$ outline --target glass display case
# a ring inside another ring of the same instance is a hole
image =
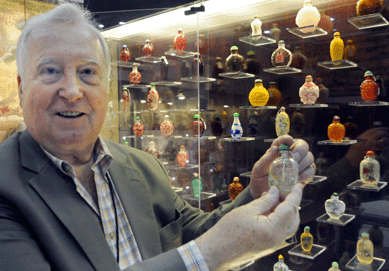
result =
[[[301,223],[297,236],[309,225],[316,244],[322,249],[316,257],[301,257],[290,250],[296,247],[294,243],[258,260],[244,270],[271,269],[279,254],[285,255],[285,262],[291,270],[328,270],[333,261],[337,261],[341,270],[353,264],[358,239],[362,231],[375,231],[375,259],[381,263],[375,270],[389,270],[389,212],[378,203],[389,201],[387,182],[389,165],[389,96],[386,89],[389,85],[389,29],[387,24],[389,0],[384,1],[382,13],[360,18],[356,14],[356,1],[316,0],[311,3],[321,11],[321,19],[317,27],[297,28],[295,18],[304,1],[242,1],[236,2],[211,0],[174,9],[103,31],[111,51],[111,83],[110,94],[112,105],[105,129],[112,140],[149,152],[158,157],[167,170],[176,193],[193,205],[209,211],[229,201],[228,187],[237,176],[245,188],[249,185],[251,167],[266,151],[277,136],[275,124],[278,110],[283,106],[290,119],[290,135],[307,141],[316,159],[317,172],[313,182],[305,187],[300,213]],[[359,164],[368,150],[373,150],[381,166],[381,178],[376,188],[353,184],[359,180]],[[335,191],[346,204],[346,213],[352,218],[341,224],[326,223],[324,203]],[[272,99],[273,91],[265,106],[251,106],[248,96],[257,79],[261,79],[266,90],[271,85],[277,89],[278,99]],[[319,96],[313,105],[306,106],[300,101],[299,90],[309,74],[319,88]],[[360,87],[368,70],[373,72],[379,91],[376,101],[366,102],[362,100]],[[328,136],[328,128],[335,116],[339,116],[346,130],[345,137],[341,142],[332,142]],[[330,45],[335,32],[340,32],[344,43],[343,60],[331,60]],[[235,122],[233,113],[238,113],[243,135],[238,140],[229,132]],[[262,35],[251,36],[251,23],[256,14],[262,22]],[[284,41],[291,56],[272,54],[277,50],[280,39]],[[245,60],[239,64],[229,62],[234,47]],[[130,61],[122,61],[119,57],[125,44],[131,55]],[[377,207],[366,210],[362,207],[365,202]],[[143,48],[151,42],[153,50]],[[291,57],[290,64],[284,58]],[[287,63],[278,66],[273,63]]]

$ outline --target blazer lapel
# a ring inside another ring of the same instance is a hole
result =
[[[37,175],[29,181],[30,184],[64,225],[82,248],[96,270],[119,270],[118,265],[106,241],[100,225],[96,220],[96,215],[92,209],[88,206],[78,193],[72,180],[58,169],[56,167],[42,150],[37,142],[36,142],[26,130],[20,137],[20,148],[23,166],[37,173]]]
[[[143,260],[147,259],[162,253],[159,231],[150,197],[145,183],[138,169],[131,168],[124,163],[127,158],[124,154],[117,152],[111,148],[110,150],[114,158],[114,161],[109,170],[109,171],[122,203],[134,235]]]

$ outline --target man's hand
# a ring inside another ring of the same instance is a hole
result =
[[[281,136],[276,139],[266,153],[254,164],[251,175],[250,188],[251,196],[255,199],[259,198],[263,193],[269,189],[268,178],[269,168],[271,164],[278,156],[278,147],[282,144],[287,144],[291,146],[291,150],[295,159],[299,164],[299,182],[306,183],[312,180],[315,172],[314,162],[314,158],[311,152],[309,152],[309,147],[307,143],[303,140],[299,139],[295,140],[289,136]]]
[[[357,137],[358,143],[351,146],[346,154],[346,157],[354,168],[358,167],[360,163],[366,154],[367,151],[371,150],[375,152],[381,152],[385,158],[389,158],[389,129],[385,127],[376,127],[378,128],[373,128],[366,131]]]
[[[273,187],[263,196],[259,199],[255,200],[248,204],[235,209],[227,214],[213,227],[201,236],[195,240],[196,243],[204,257],[210,270],[226,270],[240,265],[269,253],[274,252],[287,239],[293,236],[300,224],[298,208],[301,200],[303,184],[296,184],[283,202],[279,203],[279,192],[277,188]]]

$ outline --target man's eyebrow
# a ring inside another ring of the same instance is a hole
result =
[[[45,57],[40,59],[37,62],[37,66],[40,66],[46,64],[59,63],[61,62],[52,58],[49,58]]]
[[[101,66],[101,64],[98,60],[94,59],[81,59],[81,62],[85,64],[92,64],[96,65]]]
[[[51,58],[46,57],[39,59],[37,62],[37,67],[38,67],[42,65],[49,64],[58,64],[62,62],[58,60]],[[82,65],[86,65],[90,64],[99,66],[103,66],[98,60],[91,58],[87,58],[89,59],[80,59],[80,63],[81,61]]]

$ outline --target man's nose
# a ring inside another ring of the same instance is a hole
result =
[[[63,84],[60,91],[59,92],[59,96],[64,98],[70,102],[74,102],[77,100],[82,98],[83,96],[82,84],[77,76],[78,75],[67,75],[63,81]]]

